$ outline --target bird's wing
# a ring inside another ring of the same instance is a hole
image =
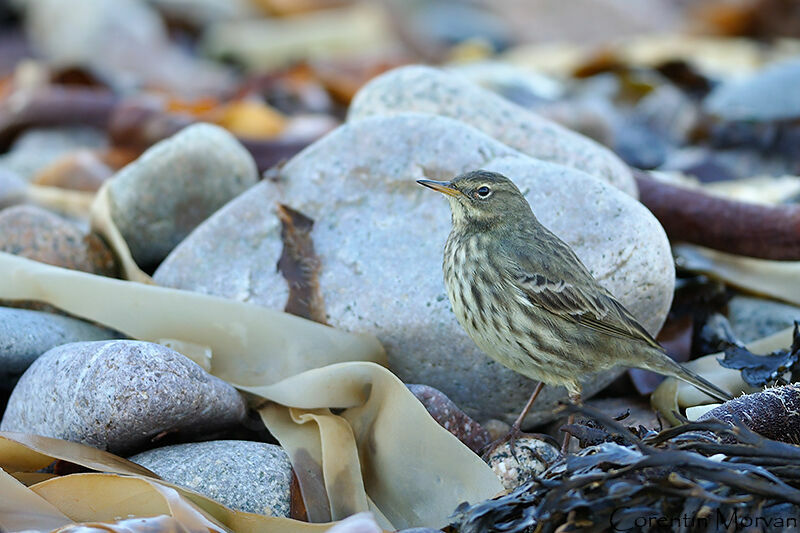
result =
[[[545,265],[537,265],[537,260],[524,257],[517,257],[511,262],[516,266],[511,270],[512,282],[528,302],[564,319],[574,322],[612,336],[637,339],[661,350],[664,350],[638,322],[633,315],[596,281],[570,248],[564,242],[557,242],[556,255],[550,263],[568,266],[564,272],[557,272]]]

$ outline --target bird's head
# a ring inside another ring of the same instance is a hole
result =
[[[498,173],[481,170],[476,170],[459,175],[449,182],[444,182],[421,179],[417,183],[446,195],[450,204],[454,225],[475,223],[484,226],[493,226],[506,223],[512,223],[521,217],[531,217],[532,213],[529,205],[515,184],[508,178]]]

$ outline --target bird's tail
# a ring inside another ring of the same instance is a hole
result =
[[[719,401],[724,402],[733,399],[732,395],[679,363],[675,362],[665,353],[661,352],[658,358],[653,358],[645,368],[662,374],[675,377],[684,381],[690,384]]]

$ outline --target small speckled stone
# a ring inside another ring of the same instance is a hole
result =
[[[165,430],[178,435],[201,435],[233,426],[242,420],[245,414],[245,404],[239,393],[229,384],[209,374],[188,358],[161,345],[138,341],[116,340],[66,344],[52,349],[38,358],[22,376],[13,391],[0,426],[0,430],[32,433],[82,443],[119,454],[126,454],[139,450]]]
[[[745,343],[773,334],[782,329],[792,326],[795,320],[800,321],[800,308],[790,305],[774,301],[744,296],[736,296],[728,302],[728,319],[732,329],[738,340]]]
[[[44,168],[33,177],[32,181],[35,185],[93,192],[98,190],[106,180],[110,178],[114,172],[108,165],[101,160],[95,152],[87,150],[78,150],[60,158],[50,165]]]
[[[21,205],[11,207],[0,211],[0,251],[14,254],[34,260],[65,268],[114,277],[117,271],[115,259],[105,243],[95,234],[86,234],[73,223],[51,212],[36,206]]]
[[[476,453],[480,452],[490,441],[489,432],[463,412],[459,407],[440,391],[428,385],[410,384],[406,386],[424,406],[436,421]]]
[[[225,440],[173,445],[146,451],[128,459],[147,468],[167,481],[198,492],[236,510],[272,516],[290,517],[290,491],[292,476],[292,469],[288,456],[280,446],[259,442]]]
[[[112,217],[126,240],[137,263],[143,267],[155,266],[200,223],[231,199],[256,183],[258,176],[254,160],[248,151],[226,130],[210,124],[197,124],[188,127],[173,136],[154,145],[135,161],[118,172],[111,183],[109,191]]]
[[[512,490],[526,482],[533,476],[542,473],[561,457],[559,450],[550,444],[536,438],[523,435],[516,439],[514,453],[513,454],[509,443],[502,443],[490,453],[488,463],[492,468],[507,490]]]
[[[480,422],[491,417],[513,421],[536,384],[484,356],[458,324],[445,292],[441,267],[443,248],[451,226],[448,202],[415,183],[420,176],[446,180],[461,172],[481,168],[501,172],[517,182],[541,222],[570,244],[603,286],[609,288],[652,333],[658,331],[670,306],[674,283],[674,268],[668,241],[660,225],[648,210],[628,195],[580,171],[527,157],[465,124],[445,117],[413,113],[384,117],[374,117],[348,123],[318,141],[283,166],[275,180],[265,180],[225,206],[182,242],[153,275],[159,284],[250,302],[282,310],[288,298],[288,284],[274,268],[282,251],[281,226],[273,206],[280,201],[316,220],[311,235],[322,266],[319,281],[330,325],[340,329],[377,335],[387,350],[390,368],[406,383],[425,383],[443,392],[466,413]],[[546,387],[529,417],[529,424],[551,417],[556,402],[567,398],[563,388]],[[590,376],[583,389],[587,398],[609,383],[621,370]]]
[[[39,356],[54,347],[72,342],[104,340],[116,338],[119,334],[76,319],[51,313],[4,307],[0,307],[0,390],[11,390],[19,377]]]
[[[532,157],[582,170],[616,187],[633,196],[637,196],[637,189],[631,173],[625,164],[610,151],[591,140],[552,122],[458,76],[427,66],[408,66],[395,69],[373,79],[356,94],[348,111],[348,120],[356,120],[375,115],[390,115],[408,111],[428,113],[450,117],[466,123],[510,146]]]

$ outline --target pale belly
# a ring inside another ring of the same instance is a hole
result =
[[[468,256],[469,246],[461,246],[455,254],[446,253],[443,267],[447,292],[458,322],[477,346],[487,355],[501,364],[531,379],[554,385],[562,385],[574,382],[581,366],[561,352],[564,344],[558,336],[559,330],[545,319],[530,315],[509,296],[503,294],[514,289],[504,281],[500,273],[484,271],[479,282],[484,283],[484,290],[479,290],[474,286],[478,267]],[[451,262],[448,257],[456,259]]]

